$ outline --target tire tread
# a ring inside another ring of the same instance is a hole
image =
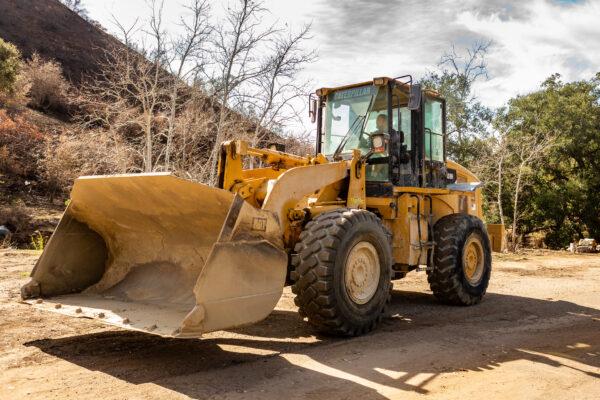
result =
[[[375,318],[366,325],[358,326],[344,318],[338,306],[338,300],[333,289],[333,274],[338,250],[349,229],[357,224],[373,223],[380,227],[390,243],[391,235],[376,215],[368,211],[360,209],[347,209],[343,208],[319,215],[307,223],[294,250],[295,254],[292,258],[292,271],[291,276],[294,281],[292,291],[296,296],[294,302],[300,309],[300,314],[307,317],[309,322],[321,331],[331,334],[346,336],[353,336],[366,333],[375,328],[385,313],[385,306]],[[386,296],[385,305],[390,301],[391,293],[391,280],[388,278],[389,286],[386,290]]]
[[[481,291],[477,294],[470,293],[466,289],[462,273],[462,246],[468,235],[474,231],[478,231],[484,241],[483,245],[485,254],[484,267],[491,270],[491,259],[489,239],[482,221],[474,216],[462,214],[454,214],[443,217],[439,220],[434,228],[434,237],[435,245],[433,270],[427,272],[430,288],[437,299],[447,304],[468,306],[479,303],[482,299],[487,289],[489,278],[489,272],[484,274]]]

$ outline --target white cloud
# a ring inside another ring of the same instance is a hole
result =
[[[600,0],[577,1],[541,0],[528,1],[474,0],[453,1],[449,0],[346,0],[342,1],[318,0],[286,1],[278,0],[265,0],[265,6],[271,11],[262,21],[265,26],[277,21],[295,28],[312,21],[314,38],[306,45],[319,50],[320,59],[305,70],[304,77],[312,79],[317,87],[335,85],[368,80],[376,76],[392,76],[410,73],[418,77],[435,67],[441,56],[454,42],[458,48],[467,47],[477,41],[490,39],[494,42],[488,54],[489,80],[479,82],[475,87],[476,95],[484,104],[494,107],[500,106],[513,96],[535,90],[549,75],[558,72],[567,80],[585,79],[600,71]],[[110,13],[132,22],[138,16],[144,16],[146,8],[143,0],[111,1],[90,1],[86,4],[92,17],[110,28]],[[185,0],[165,2],[169,22],[175,23]],[[218,15],[227,1],[213,2],[213,8]],[[302,126],[293,127],[295,130],[314,129],[307,118]]]
[[[485,16],[472,11],[463,11],[457,15],[456,22],[473,32],[477,32],[492,40],[493,45],[488,56],[488,63],[490,71],[490,81],[480,82],[476,87],[478,97],[485,103],[491,106],[499,106],[514,95],[527,93],[538,88],[540,83],[553,73],[559,73],[567,80],[587,79],[600,70],[600,4],[596,2],[588,2],[580,4],[563,5],[539,0],[527,4],[528,17],[524,19],[502,19],[497,13]]]

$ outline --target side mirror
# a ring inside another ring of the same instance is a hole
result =
[[[419,110],[420,108],[422,91],[421,90],[421,85],[419,84],[415,84],[410,86],[410,94],[408,108],[410,110]]]
[[[311,123],[315,123],[316,120],[316,116],[317,112],[318,102],[317,98],[315,98],[313,94],[309,94],[309,115],[311,122]]]

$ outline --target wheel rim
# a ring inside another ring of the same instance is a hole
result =
[[[463,272],[466,279],[471,285],[476,286],[481,280],[483,276],[484,266],[484,254],[481,242],[478,237],[472,234],[468,238],[465,244],[463,252]]]
[[[380,271],[380,265],[377,251],[371,243],[362,241],[356,244],[350,251],[346,260],[344,278],[346,291],[351,300],[358,304],[366,304],[375,294],[379,285]]]

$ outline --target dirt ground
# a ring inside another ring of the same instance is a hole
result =
[[[276,310],[262,323],[235,331],[218,332],[196,340],[166,339],[151,335],[124,331],[88,320],[75,319],[52,313],[44,313],[19,302],[19,287],[24,283],[38,255],[34,252],[2,250],[0,254],[0,399],[180,399],[184,398],[215,399],[410,399],[415,398],[476,399],[596,399],[600,398],[600,255],[574,255],[552,252],[517,255],[495,255],[492,279],[486,298],[480,305],[468,308],[443,306],[435,302],[427,286],[424,273],[415,273],[395,283],[390,316],[376,332],[352,340],[319,336],[299,318],[287,287]]]

